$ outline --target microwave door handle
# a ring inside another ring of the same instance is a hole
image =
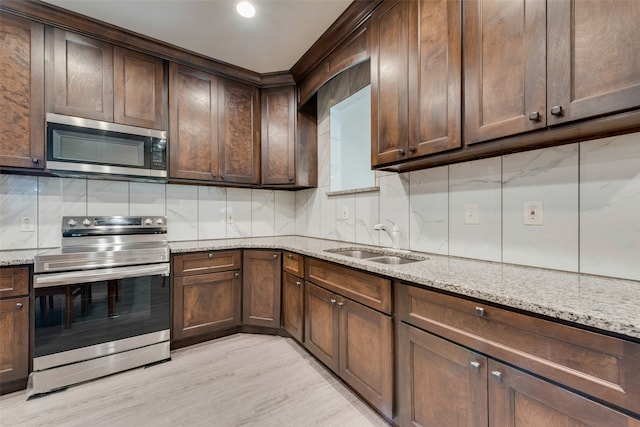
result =
[[[169,263],[146,266],[138,266],[76,271],[70,272],[34,275],[34,288],[43,288],[64,285],[69,285],[81,283],[86,283],[110,280],[115,280],[136,277],[155,275],[169,276],[170,268]]]

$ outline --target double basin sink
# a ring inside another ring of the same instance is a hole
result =
[[[372,250],[361,248],[341,248],[339,249],[330,249],[325,251],[328,252],[353,258],[361,259],[382,264],[393,265],[401,265],[426,260],[427,258],[414,255],[399,255],[397,254],[391,255],[380,252],[376,252]]]

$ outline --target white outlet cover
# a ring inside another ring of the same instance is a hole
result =
[[[31,216],[20,217],[20,228],[22,232],[34,232],[35,230],[35,223],[34,218],[35,217]]]
[[[523,225],[544,225],[543,206],[543,201],[525,201],[523,204]]]
[[[342,219],[344,220],[348,220],[349,218],[349,210],[348,206],[342,206]]]
[[[478,225],[479,223],[478,204],[465,204],[464,207],[465,212],[464,215],[464,225]]]

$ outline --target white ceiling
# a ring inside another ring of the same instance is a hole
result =
[[[256,10],[256,17],[249,19],[240,17],[235,11],[236,0],[44,0],[48,3],[61,7],[206,56],[260,73],[289,70],[348,6],[353,0],[253,0]]]

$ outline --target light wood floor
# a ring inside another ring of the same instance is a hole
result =
[[[0,397],[0,426],[111,426],[350,426],[386,426],[385,421],[347,389],[291,339],[260,335],[238,334],[228,337],[172,352],[172,361],[151,367],[132,370],[71,387],[66,390],[27,401],[23,391]]]

